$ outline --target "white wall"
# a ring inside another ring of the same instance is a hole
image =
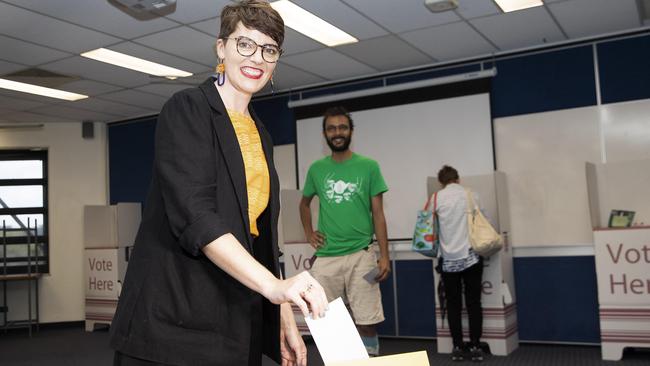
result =
[[[42,129],[18,130],[4,129],[0,130],[0,149],[43,148],[48,149],[49,228],[50,274],[45,275],[40,281],[40,322],[80,321],[84,319],[83,246],[83,206],[90,204],[107,204],[107,184],[106,167],[107,161],[105,124],[95,123],[95,139],[81,139],[81,123],[46,123]],[[8,288],[9,319],[27,319],[26,283],[14,282]]]

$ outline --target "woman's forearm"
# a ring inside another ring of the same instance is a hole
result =
[[[204,247],[203,252],[212,262],[231,276],[252,290],[268,297],[267,293],[279,280],[273,274],[250,255],[232,234],[227,234],[218,238]]]

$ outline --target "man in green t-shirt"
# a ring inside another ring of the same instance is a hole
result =
[[[306,237],[316,250],[316,259],[311,268],[312,275],[324,288],[329,301],[341,296],[349,306],[360,334],[369,354],[378,355],[379,349],[376,325],[384,320],[379,283],[387,278],[390,272],[386,222],[383,210],[383,195],[388,189],[376,161],[352,152],[349,148],[354,127],[350,114],[343,107],[334,107],[327,110],[323,119],[323,133],[332,154],[314,162],[309,169],[303,189],[303,197],[300,203],[300,214]],[[318,230],[313,230],[311,217],[310,204],[314,196],[319,196],[319,211]],[[379,245],[380,258],[377,262],[373,243],[373,233]]]

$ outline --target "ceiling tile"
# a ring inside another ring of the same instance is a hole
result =
[[[133,87],[146,84],[151,80],[149,75],[86,58],[79,56],[47,64],[41,66],[42,69],[69,75],[76,75],[88,79],[125,87]]]
[[[470,21],[475,27],[502,50],[509,50],[518,48],[527,47],[553,42],[565,40],[565,38],[549,14],[545,7],[537,7],[528,9],[486,17],[475,19]]]
[[[47,14],[60,19],[126,39],[130,39],[177,26],[177,23],[163,18],[152,19],[144,21],[136,19],[125,13],[105,0],[58,0],[54,1],[32,0],[8,0],[6,1],[30,9],[35,10],[42,14]]]
[[[145,113],[147,109],[121,103],[114,102],[97,98],[90,98],[72,102],[65,102],[58,105],[59,106],[79,109],[123,117],[127,117],[139,115]]]
[[[5,75],[17,71],[28,68],[27,66],[21,65],[6,61],[0,60],[0,75]],[[4,57],[4,54],[3,56],[0,57]]]
[[[160,110],[167,99],[158,95],[143,92],[134,90],[125,90],[117,92],[101,95],[101,99],[114,101],[140,107],[144,109],[153,110]]]
[[[367,39],[385,35],[388,33],[379,25],[360,13],[357,9],[337,0],[294,0],[293,2],[337,27],[359,39]],[[377,0],[371,2],[378,2]]]
[[[403,41],[394,36],[386,36],[367,40],[353,44],[340,46],[335,49],[369,65],[379,70],[391,70],[422,65],[434,62],[430,57]]]
[[[218,37],[220,30],[220,21],[219,17],[215,17],[202,21],[193,23],[188,25],[189,27],[194,28],[209,34],[213,36],[214,38]]]
[[[376,22],[386,28],[395,33],[399,33],[411,30],[454,22],[461,20],[455,12],[434,13],[428,10],[424,5],[423,0],[400,0],[398,5],[394,0],[345,0],[351,5],[374,20]]]
[[[496,5],[493,1],[460,0],[458,8],[456,10],[463,18],[468,19],[489,15],[502,13],[501,11]]]
[[[4,109],[0,108],[0,123],[9,123],[12,121],[10,120],[9,120],[7,116],[11,113],[15,113],[15,111]]]
[[[102,113],[67,107],[68,106],[54,105],[52,106],[42,107],[30,110],[30,112],[58,117],[71,121],[92,121],[101,122],[112,121],[120,118],[120,115]]]
[[[114,91],[121,89],[121,87],[106,84],[90,80],[79,80],[71,82],[62,85],[60,88],[64,90],[76,93],[80,93],[85,95],[92,96]]]
[[[216,39],[201,32],[183,26],[181,27],[154,34],[133,40],[134,42],[175,55],[206,65],[216,65],[216,56],[213,50]]]
[[[283,56],[315,50],[325,48],[326,46],[307,37],[285,26],[285,37],[284,42],[282,46],[284,52]]]
[[[169,83],[162,81],[159,83],[153,82],[147,85],[135,88],[135,90],[146,92],[169,98],[175,93],[182,90],[192,87],[193,85],[179,84]]]
[[[297,87],[326,81],[326,79],[308,72],[296,68],[280,62],[276,68],[274,75],[274,82],[276,91],[282,90],[286,90]]]
[[[468,25],[464,21],[450,24],[418,30],[401,34],[400,36],[409,42],[414,46],[420,49],[439,61],[451,60],[456,59],[490,53],[497,51],[489,43]]]
[[[42,45],[45,45],[57,49],[75,53],[90,50],[117,42],[119,39],[101,33],[48,17],[5,3],[0,3],[0,33]]]
[[[634,0],[619,0],[615,1],[607,0],[575,0],[552,4],[547,5],[550,10],[570,38],[575,38],[598,35],[642,26],[639,19],[637,4]],[[598,18],[598,22],[593,20]]]
[[[125,42],[109,47],[109,49],[153,62],[159,63],[167,66],[176,68],[193,73],[199,73],[210,69],[210,66],[203,65],[193,62],[147,47],[131,42]]]
[[[0,49],[2,49],[2,58],[8,61],[34,66],[43,63],[71,56],[71,54],[36,45],[9,37],[0,36]]]
[[[228,4],[232,4],[232,2],[228,0],[193,0],[189,1],[176,1],[176,9],[173,13],[166,15],[166,17],[182,23],[191,23],[211,17],[219,16],[223,7]]]
[[[28,112],[18,112],[9,114],[4,117],[5,120],[16,122],[33,123],[40,123],[63,122],[71,122],[76,121],[75,119],[36,113]]]
[[[327,79],[334,80],[375,73],[377,70],[359,62],[347,56],[328,48],[320,50],[284,57],[282,62],[320,76]]]
[[[0,99],[0,108],[8,110],[16,111],[20,111],[45,105],[45,103],[24,99],[14,98],[6,96],[2,96]]]

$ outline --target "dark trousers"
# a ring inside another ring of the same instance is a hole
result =
[[[483,269],[483,262],[482,260],[461,272],[441,272],[446,298],[448,318],[448,322],[452,338],[454,347],[463,347],[463,340],[461,316],[462,304],[462,297],[463,291],[465,296],[465,304],[468,312],[470,336],[470,340],[473,345],[479,345],[482,334],[481,284]]]

